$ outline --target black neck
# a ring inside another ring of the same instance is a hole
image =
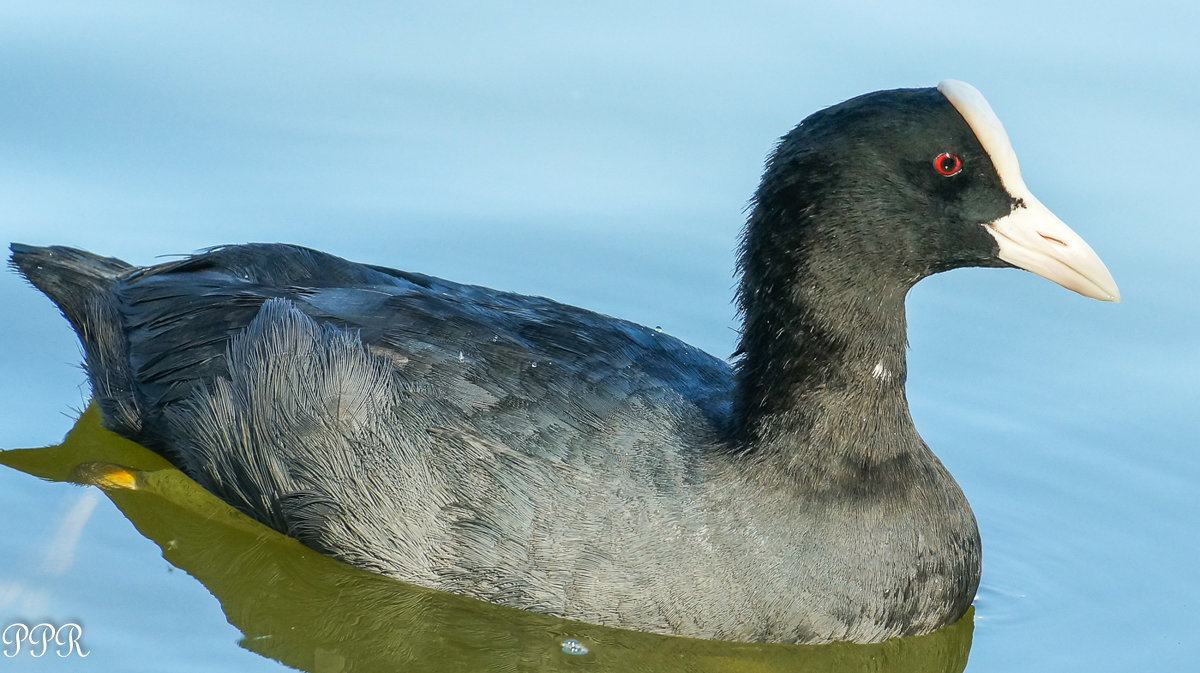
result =
[[[791,264],[779,250],[754,249],[752,232],[742,259],[743,278],[740,299],[745,321],[739,352],[735,405],[738,433],[735,442],[747,452],[772,463],[772,472],[815,488],[871,488],[880,476],[895,471],[882,468],[910,459],[922,443],[913,426],[904,392],[906,335],[904,297],[912,282],[895,281],[889,273],[876,278],[854,275],[853,269],[870,268],[852,264],[817,265],[806,260],[827,258],[798,248]],[[754,260],[755,252],[770,255],[770,260]]]

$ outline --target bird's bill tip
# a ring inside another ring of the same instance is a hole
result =
[[[1085,241],[1035,198],[1028,194],[1019,201],[1010,214],[985,225],[997,242],[999,248],[998,257],[1006,262],[1039,275],[1087,297],[1105,301],[1120,302],[1120,292],[1115,281],[1105,265]]]

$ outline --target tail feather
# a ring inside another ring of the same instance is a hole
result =
[[[60,309],[68,320],[78,330],[86,320],[87,306],[97,296],[111,294],[118,275],[134,267],[118,259],[101,257],[88,252],[63,246],[39,247],[12,242],[10,266],[51,299]]]
[[[39,247],[12,242],[10,266],[51,299],[74,328],[80,339],[85,355],[85,364],[93,389],[93,395],[103,414],[106,427],[129,437],[136,437],[141,433],[143,414],[135,395],[128,357],[128,348],[117,303],[116,291],[120,275],[135,268],[126,262],[63,246]]]

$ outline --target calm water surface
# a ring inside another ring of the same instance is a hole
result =
[[[1119,306],[1088,301],[1022,271],[964,270],[928,279],[910,294],[910,400],[916,424],[971,498],[984,537],[985,569],[972,627],[915,644],[951,662],[970,643],[969,671],[1184,670],[1199,658],[1197,404],[1200,357],[1195,208],[1200,15],[1191,3],[1008,3],[994,9],[851,2],[824,8],[634,3],[575,10],[558,3],[523,3],[518,11],[454,2],[423,10],[362,3],[351,9],[280,3],[217,6],[164,2],[113,6],[50,2],[0,4],[0,240],[79,246],[139,263],[224,242],[282,240],[321,248],[349,258],[549,297],[652,325],[722,356],[733,350],[732,255],[745,206],[773,140],[810,112],[862,92],[957,77],[980,87],[1009,129],[1031,189],[1101,253],[1124,292]],[[324,643],[353,642],[401,657],[462,667],[548,669],[580,664],[557,651],[570,624],[515,618],[342,575],[296,548],[251,529],[164,475],[144,498],[51,482],[0,467],[0,626],[19,621],[79,622],[88,658],[0,660],[15,670],[287,670],[277,660],[315,670],[370,670],[398,659],[347,659],[331,645],[303,655],[279,645],[281,619],[325,621]],[[0,448],[33,447],[61,442],[88,398],[74,336],[43,297],[6,273],[0,277]],[[628,669],[637,661],[686,661],[723,670],[771,670],[812,657],[855,657],[838,649],[814,655],[692,645],[586,630],[589,665]],[[226,585],[230,557],[259,574],[247,585]],[[192,535],[191,519],[161,520],[175,510],[225,522]],[[271,583],[302,566],[314,574],[280,583],[314,589],[296,596]],[[338,587],[361,612],[314,601]],[[405,623],[357,621],[365,613],[418,615]]]

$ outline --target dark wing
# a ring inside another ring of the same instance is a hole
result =
[[[696,514],[695,487],[706,482],[704,452],[722,449],[732,378],[728,364],[657,331],[559,303],[351,262],[286,244],[221,247],[183,260],[141,269],[73,249],[14,246],[13,264],[58,304],[81,337],[93,388],[107,426],[161,452],[206,488],[260,521],[353,565],[496,602],[557,613],[580,601],[611,619],[643,586],[628,576],[641,559],[664,553],[656,538],[628,538],[631,519],[671,538]]]
[[[230,338],[246,328],[269,298],[285,299],[318,323],[354,331],[371,351],[392,361],[411,385],[433,387],[458,397],[463,414],[487,407],[493,416],[507,409],[536,409],[547,421],[588,423],[590,416],[605,416],[606,408],[638,395],[653,403],[691,406],[718,434],[725,429],[731,376],[728,364],[661,332],[543,298],[454,283],[425,275],[353,263],[327,254],[295,246],[256,244],[217,248],[183,260],[137,270],[120,278],[117,294],[126,329],[130,364],[141,408],[149,412],[169,406],[215,378],[228,377],[227,350]],[[488,424],[501,431],[504,420],[493,417]]]

